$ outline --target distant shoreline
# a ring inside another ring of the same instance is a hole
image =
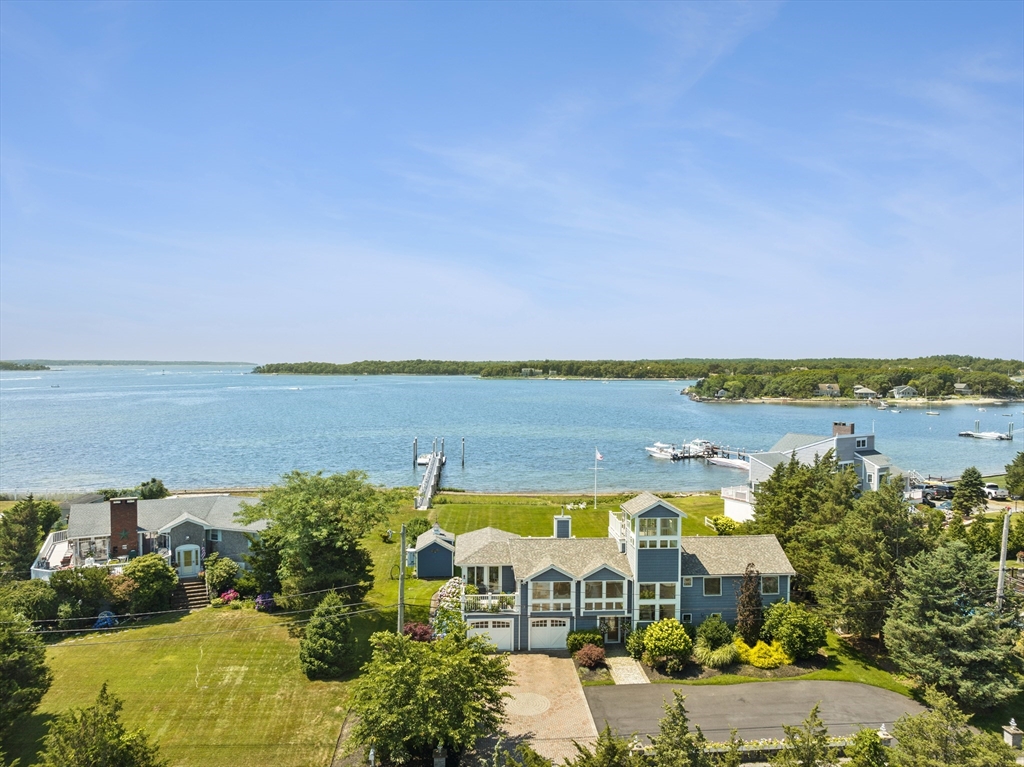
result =
[[[946,407],[961,405],[1001,406],[1024,402],[1022,399],[1005,398],[961,397],[940,400],[919,398],[867,400],[834,397],[794,398],[782,398],[720,399],[695,397],[691,399],[701,404],[773,404],[794,405],[868,407],[877,408],[879,402],[884,402],[888,409]]]

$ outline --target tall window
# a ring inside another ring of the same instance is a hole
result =
[[[465,578],[467,585],[474,585],[481,593],[494,592],[500,592],[500,567],[496,566],[470,566],[464,568]]]
[[[533,611],[572,611],[571,592],[571,582],[549,582],[533,581],[531,585],[531,607]]]
[[[679,521],[677,517],[669,518],[638,518],[638,548],[678,548]]]
[[[624,610],[624,581],[584,581],[584,600],[583,609],[587,611],[612,610]]]
[[[638,600],[638,621],[653,621],[675,617],[676,606],[677,584],[673,582],[664,582],[660,583],[639,583]]]

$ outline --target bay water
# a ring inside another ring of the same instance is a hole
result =
[[[104,487],[129,487],[151,477],[160,477],[170,488],[185,489],[266,485],[292,469],[336,471],[364,469],[374,482],[391,486],[416,485],[421,474],[412,463],[412,440],[418,436],[420,452],[429,451],[433,439],[444,437],[448,461],[442,480],[443,486],[482,491],[564,491],[585,497],[594,491],[595,449],[603,455],[597,474],[597,490],[712,490],[744,482],[746,473],[693,461],[670,462],[649,458],[643,448],[657,441],[681,444],[697,437],[744,450],[766,450],[787,432],[829,435],[833,421],[855,422],[857,433],[876,432],[876,446],[902,468],[938,476],[954,476],[971,464],[985,473],[1000,473],[1020,448],[1017,442],[972,440],[956,436],[980,419],[982,430],[1006,431],[1010,422],[1023,423],[1021,402],[984,408],[966,404],[938,407],[941,416],[926,416],[924,408],[905,408],[898,415],[865,405],[698,404],[679,394],[688,381],[493,380],[470,377],[390,376],[267,376],[250,374],[251,366],[203,366],[75,366],[43,372],[8,371],[0,374],[0,493],[73,492]],[[461,463],[461,439],[465,438],[465,467]]]

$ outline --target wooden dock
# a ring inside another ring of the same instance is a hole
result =
[[[415,500],[415,510],[428,510],[431,506],[433,497],[440,488],[441,471],[445,462],[445,457],[443,451],[436,451],[431,453],[423,478],[419,486]]]

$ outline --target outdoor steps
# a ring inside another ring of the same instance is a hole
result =
[[[196,579],[194,580],[181,580],[171,597],[171,609],[197,609],[205,607],[209,604],[205,582]]]

